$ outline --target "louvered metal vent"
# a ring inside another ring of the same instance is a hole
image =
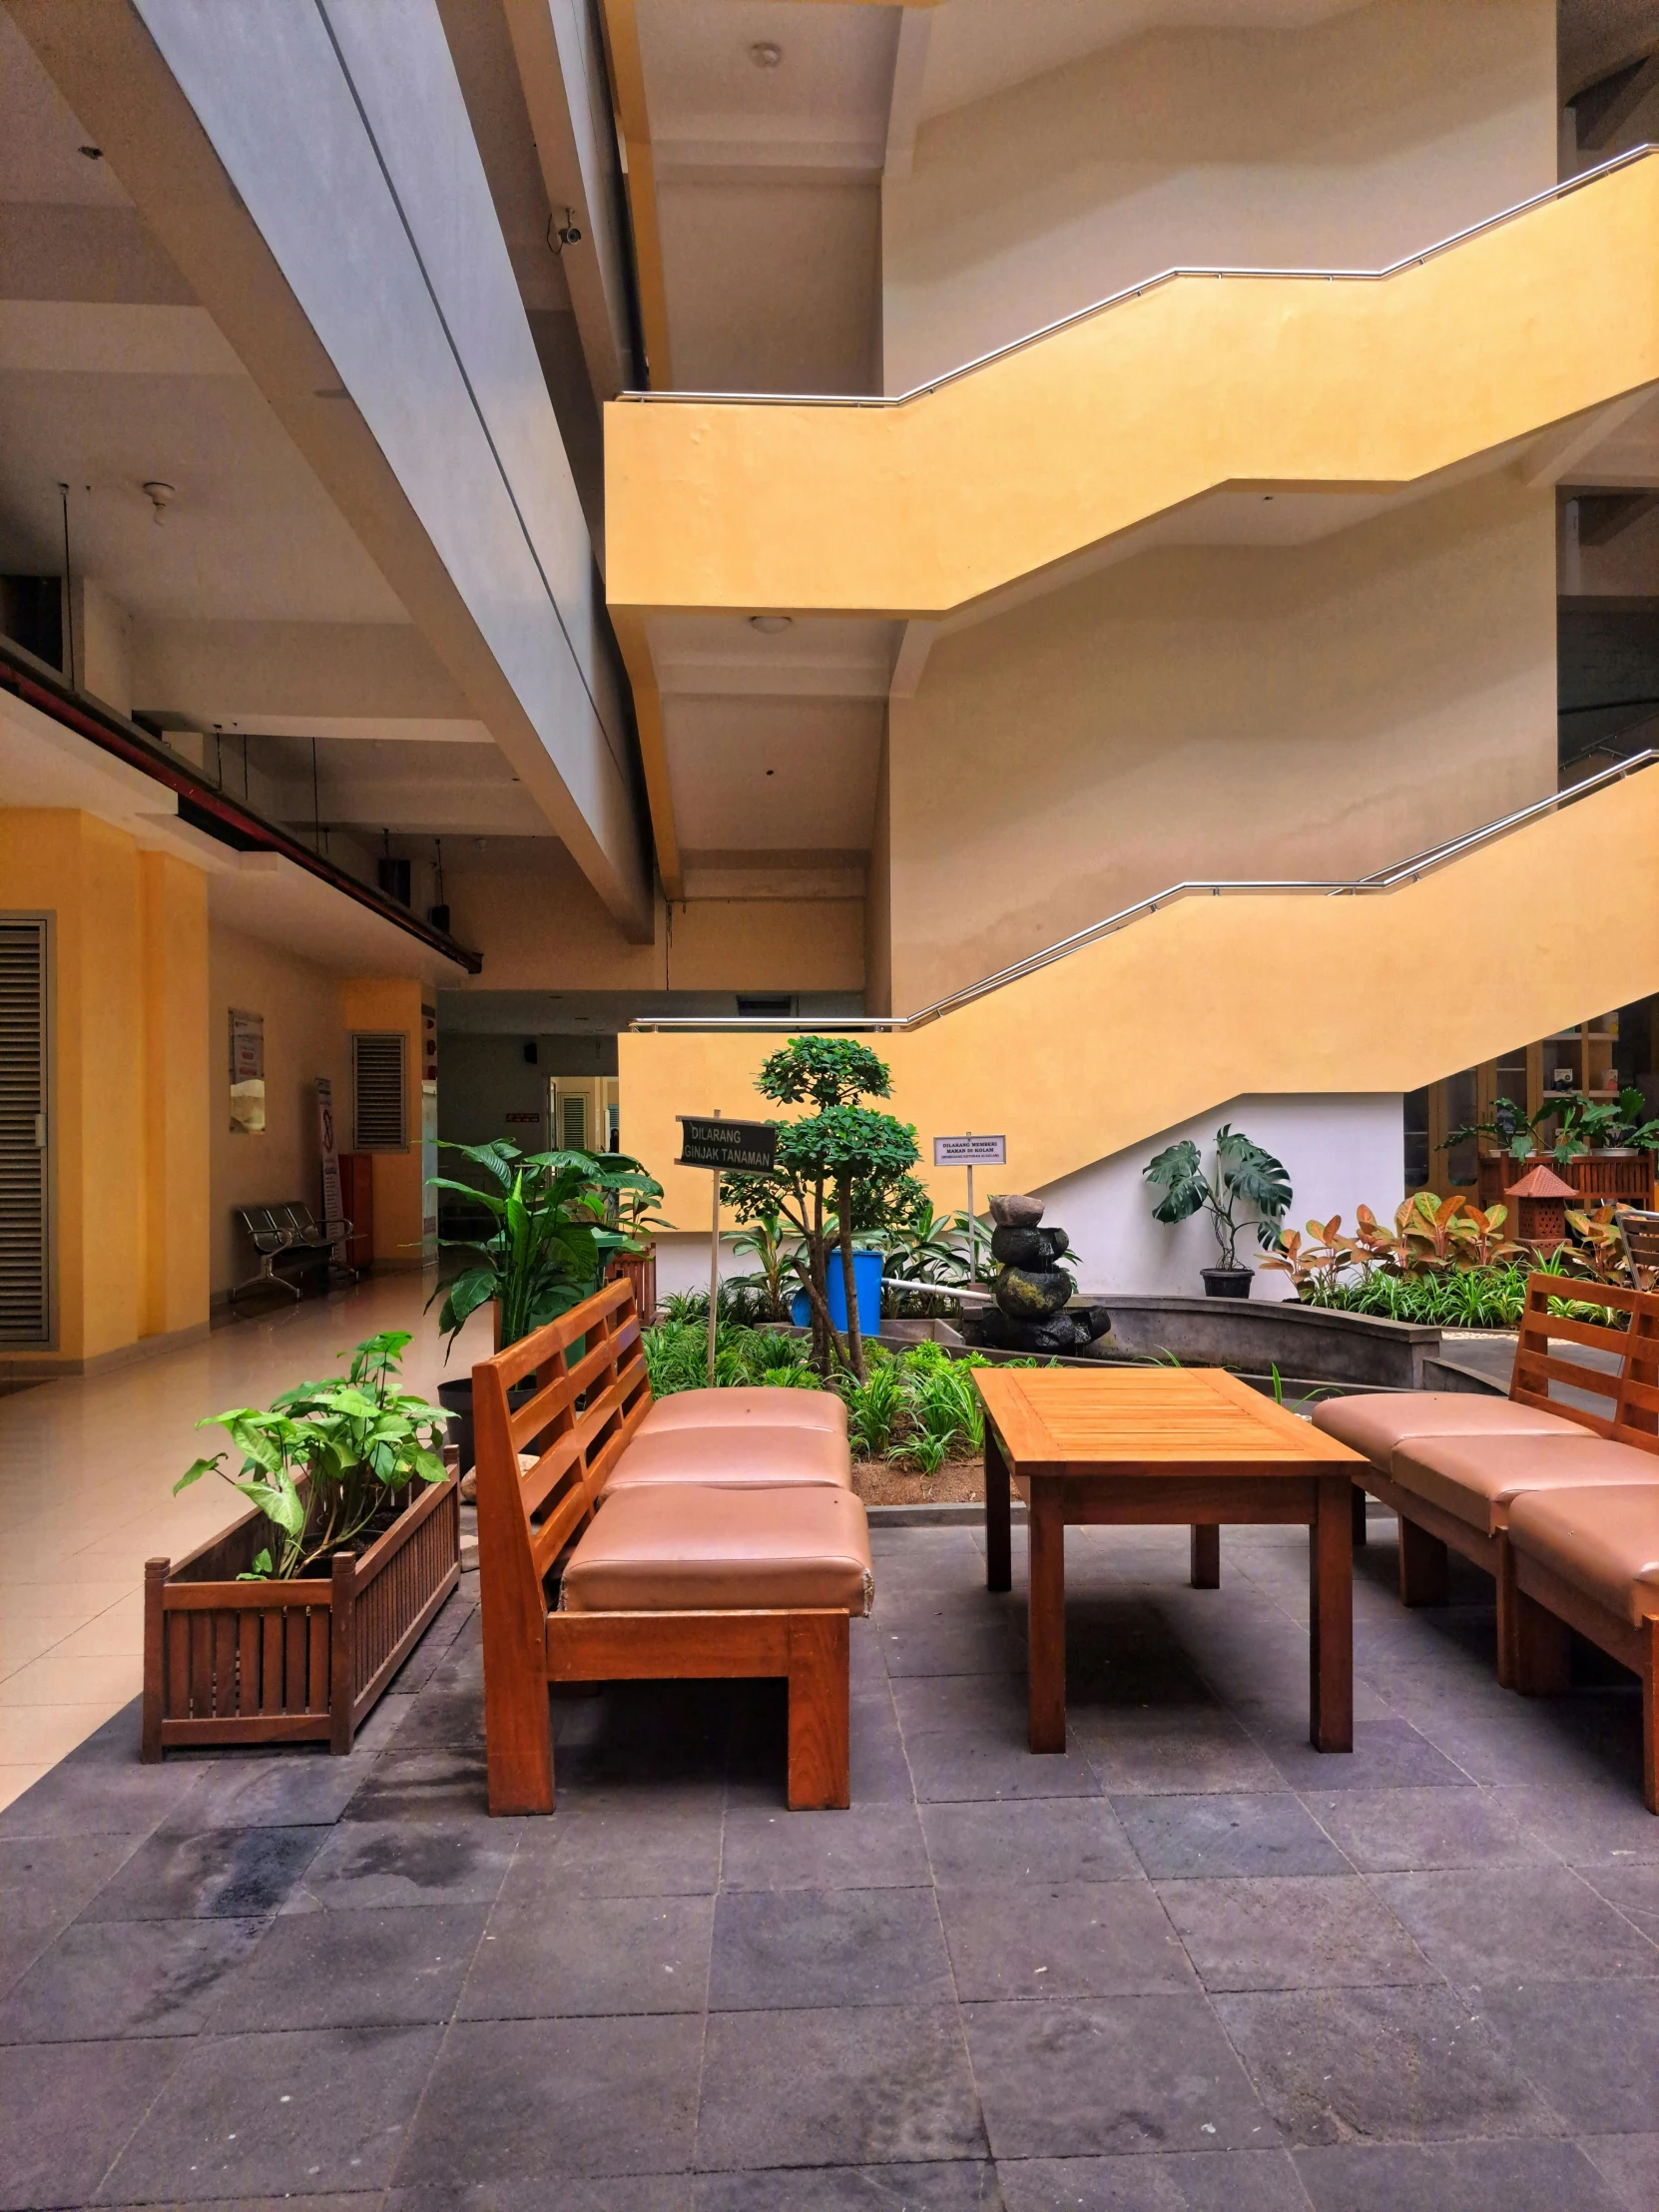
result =
[[[50,1333],[47,1166],[46,923],[42,920],[0,920],[0,1344],[47,1345]]]
[[[353,1149],[362,1152],[386,1152],[407,1150],[406,1105],[406,1034],[400,1031],[352,1033]]]
[[[583,1093],[565,1094],[562,1100],[562,1148],[569,1150],[585,1150],[587,1146],[587,1098]]]

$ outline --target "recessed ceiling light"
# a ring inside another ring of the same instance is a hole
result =
[[[752,44],[749,50],[752,61],[759,68],[769,70],[779,68],[783,57],[781,47],[772,41],[762,41]]]
[[[768,636],[781,634],[791,629],[793,625],[792,618],[781,615],[757,615],[750,618],[750,626],[759,633]]]
[[[92,161],[100,161],[103,157],[103,153],[101,148],[91,145],[82,145],[77,149],[81,156]]]

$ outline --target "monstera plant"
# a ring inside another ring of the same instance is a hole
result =
[[[1238,1260],[1238,1239],[1254,1220],[1258,1243],[1264,1251],[1276,1251],[1293,1193],[1287,1169],[1275,1156],[1229,1124],[1217,1131],[1211,1168],[1207,1174],[1198,1145],[1185,1139],[1156,1154],[1143,1171],[1144,1179],[1164,1193],[1153,1208],[1154,1220],[1176,1226],[1202,1212],[1209,1214],[1219,1248],[1219,1266],[1201,1271],[1209,1296],[1248,1297],[1252,1272]]]

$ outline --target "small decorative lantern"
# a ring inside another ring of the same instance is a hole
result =
[[[1531,1246],[1539,1252],[1555,1249],[1566,1237],[1565,1207],[1579,1200],[1581,1194],[1546,1165],[1538,1164],[1503,1192],[1515,1210],[1515,1235],[1517,1241]]]

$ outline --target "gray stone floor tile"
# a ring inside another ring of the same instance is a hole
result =
[[[1584,1869],[1583,1878],[1605,1900],[1639,1928],[1652,1939],[1659,1942],[1659,1864],[1632,1861]]]
[[[652,2175],[613,2175],[591,2180],[560,2175],[553,2191],[546,2177],[500,2180],[474,2184],[458,2181],[442,2185],[395,2186],[385,2196],[383,2209],[374,2199],[374,2212],[549,2212],[552,2206],[559,2212],[694,2212],[694,2178],[689,2173]],[[341,2205],[338,2212],[369,2212],[363,2198]]]
[[[1433,1981],[1439,1977],[1398,1922],[1361,1878],[1321,1876],[1161,1882],[1156,1890],[1204,1985],[1211,1990],[1261,1990]]]
[[[196,2034],[207,2022],[225,1984],[256,1948],[270,1924],[267,1920],[83,1921],[66,1929],[0,2003],[0,2043],[56,2043],[142,2035],[183,2036]]]
[[[0,1839],[57,1838],[81,1839],[94,1834],[147,1835],[164,1819],[176,1812],[202,1770],[183,1760],[146,1766],[138,1762],[137,1701],[119,1716],[125,1726],[130,1716],[130,1745],[125,1761],[83,1758],[73,1753],[0,1812]]]
[[[947,1673],[901,1676],[892,1680],[890,1696],[905,1738],[958,1727],[972,1736],[1013,1743],[1024,1751],[1029,1709],[1025,1678],[996,1674]]]
[[[1141,1994],[1196,1987],[1193,1970],[1179,1937],[1149,1884],[1121,1881],[1101,1884],[1003,1883],[995,1887],[939,1889],[938,1902],[959,2000],[964,2003],[1008,1999],[1057,2001],[1079,1997]]]
[[[1580,2145],[1606,2181],[1614,2204],[1623,2212],[1651,2212],[1659,2202],[1659,2133],[1589,2136]]]
[[[1060,1881],[1101,1882],[1142,1878],[1142,1868],[1112,1807],[1102,1799],[1058,1798],[999,1802],[931,1804],[918,1809],[934,1882],[972,1888],[995,1882]]]
[[[562,2184],[567,2177],[684,2173],[691,2165],[702,2027],[696,2016],[661,2016],[457,2022],[448,2031],[398,2168],[400,2182],[476,2188],[514,2181]]]
[[[186,1834],[205,1830],[332,1825],[375,1770],[376,1754],[358,1751],[336,1759],[324,1749],[285,1747],[276,1751],[202,1761],[198,1781],[176,1812],[160,1824],[159,1835]]]
[[[1407,2141],[1561,2133],[1557,2119],[1528,2083],[1516,2058],[1483,2018],[1454,1992],[1442,1987],[1384,1986],[1217,1996],[1212,2002],[1266,2103],[1294,2143],[1312,2146],[1359,2138]]]
[[[281,1909],[283,1915],[396,1907],[418,1908],[439,1904],[489,1906],[499,1893],[519,1846],[520,1823],[410,1821],[394,1822],[343,1822],[331,1831],[296,1881]]]
[[[721,1863],[721,1886],[731,1889],[758,1889],[914,1887],[929,1882],[930,1872],[921,1826],[912,1803],[865,1807],[856,1803],[846,1811],[799,1812],[744,1806],[731,1808],[726,1814]]]
[[[1633,1692],[1623,1713],[1613,1716],[1585,1710],[1581,1700],[1513,1701],[1504,1714],[1455,1715],[1420,1719],[1419,1731],[1475,1781],[1490,1785],[1536,1784],[1570,1788],[1599,1784],[1639,1788],[1642,1764],[1639,1694]]]
[[[429,2026],[201,2037],[192,2041],[107,2178],[102,2196],[112,2202],[194,2201],[379,2188],[386,2185],[439,2042],[439,2031]]]
[[[80,1837],[0,1840],[0,1991],[10,1988],[113,1876],[143,1839],[135,1835],[95,1833]]]
[[[1543,1845],[1571,1865],[1590,1868],[1635,1860],[1659,1864],[1659,1821],[1646,1811],[1638,1787],[1601,1784],[1567,1787],[1560,1785],[1494,1786],[1489,1793],[1495,1805]]]
[[[910,1676],[1024,1676],[1025,1660],[1024,1642],[1004,1620],[979,1619],[956,1622],[920,1622],[880,1628],[880,1648],[887,1677],[895,1683]]]
[[[963,2016],[993,2154],[997,2160],[1084,2157],[1130,2152],[1273,2147],[1280,2139],[1205,1997],[1195,1992],[1047,2005],[1015,2003],[964,2006]]]
[[[545,2018],[593,2015],[702,2012],[707,2002],[715,1903],[713,1897],[676,1895],[623,1898],[565,1897],[554,1892],[521,1904],[497,1904],[476,1953],[460,2002],[460,2017],[478,2019]]]
[[[311,1914],[279,1918],[242,1970],[223,1985],[213,2017],[214,2032],[395,2025],[447,2020],[484,1930],[486,1907],[438,1905],[419,1908],[368,1908],[346,1914]]]
[[[958,1727],[905,1737],[904,1748],[918,1803],[975,1802],[1099,1795],[1100,1785],[1093,1767],[1075,1742],[1062,1754],[1031,1755],[1024,1741],[1001,1741]]]
[[[1447,1872],[1375,1876],[1372,1882],[1438,1970],[1455,1983],[1475,1988],[1537,1977],[1577,1979],[1659,1974],[1659,1947],[1569,1869],[1557,1865],[1509,1868],[1496,1883],[1484,1872]]]
[[[1214,1794],[1144,1797],[1113,1797],[1113,1807],[1147,1874],[1155,1880],[1282,1875],[1345,1875],[1353,1870],[1292,1792],[1267,1794]]]
[[[1129,2155],[1088,2159],[1003,2160],[998,2167],[1007,2212],[1306,2212],[1306,2200],[1288,2154],[1278,2150]]]
[[[290,1828],[211,1829],[192,1834],[148,1837],[85,1908],[82,1918],[93,1921],[219,1917],[249,1918],[276,1912],[323,1841],[322,1829],[310,1826]]]
[[[611,1791],[563,1800],[551,1819],[522,1823],[523,1835],[500,1894],[504,1905],[554,1894],[570,1896],[712,1895],[719,1885],[726,1796],[724,1785],[654,1791]]]
[[[1352,2145],[1296,2152],[1296,2167],[1316,2212],[1620,2212],[1620,2200],[1577,2145],[1561,2142],[1487,2140],[1467,2143],[1411,2145]]]
[[[697,2176],[695,2184],[695,2212],[1005,2212],[995,2167],[985,2161],[960,2161],[855,2167],[832,2166]]]
[[[1278,1769],[1233,1716],[1222,1708],[1203,1707],[1168,1711],[1073,1709],[1070,1716],[1073,1732],[1097,1770],[1108,1794],[1135,1794],[1274,1791],[1283,1786]]]
[[[1659,1984],[1646,1980],[1570,1981],[1529,1978],[1504,1989],[1488,1988],[1481,1992],[1482,2011],[1506,2045],[1514,2065],[1531,2080],[1576,2136],[1650,2131],[1655,2114],[1655,2084],[1659,2082]]]
[[[1300,1794],[1316,1820],[1360,1870],[1366,1873],[1507,1868],[1555,1863],[1541,1840],[1526,1833],[1486,1791],[1425,1788],[1322,1791],[1306,1788]]]
[[[161,2092],[187,2046],[179,2042],[149,2039],[0,2048],[0,2205],[7,2208],[84,2206],[92,2201],[105,2174],[153,2099]]]
[[[697,2140],[697,2165],[704,2170],[755,2170],[787,2166],[866,2165],[984,2159],[987,2147],[956,2008],[869,2007],[776,2012],[711,2013],[708,2023]]]
[[[1307,1740],[1305,1711],[1294,1735],[1281,1713],[1270,1717],[1247,1709],[1241,1716],[1288,1782],[1308,1794],[1349,1789],[1472,1786],[1472,1780],[1407,1721],[1398,1717],[1364,1720],[1357,1715],[1353,1753],[1318,1753]]]
[[[932,1888],[859,1890],[723,1891],[717,1905],[708,2002],[712,2011],[892,2005],[929,2006],[950,2003],[954,1991]]]
[[[413,1709],[397,1733],[397,1748],[403,1753],[447,1746],[476,1747],[484,1743],[483,1691],[481,1677],[478,1682],[441,1688],[436,1681],[415,1699]]]
[[[489,1819],[483,1743],[404,1749],[401,1729],[389,1750],[382,1754],[342,1815],[345,1820],[373,1822],[464,1818]]]

